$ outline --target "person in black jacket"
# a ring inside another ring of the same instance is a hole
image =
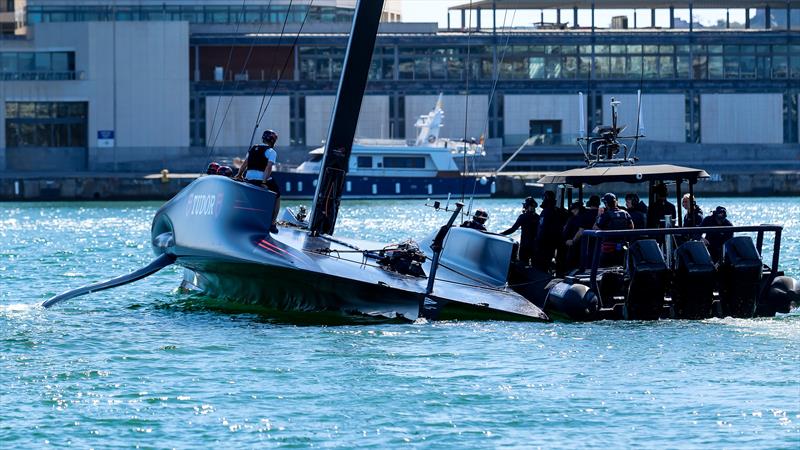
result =
[[[489,217],[488,212],[482,208],[478,208],[475,212],[472,219],[465,222],[461,224],[461,227],[470,228],[478,231],[485,232],[487,231],[485,224]]]
[[[608,193],[603,196],[603,201],[606,208],[603,214],[597,218],[594,229],[603,230],[625,230],[634,228],[634,224],[629,214],[618,207],[616,196],[612,193]],[[624,238],[608,238],[603,240],[601,247],[600,265],[605,267],[610,266],[623,265],[625,253],[623,247],[626,241]]]
[[[667,200],[668,194],[668,190],[666,185],[662,183],[655,187],[655,200],[652,205],[650,205],[647,216],[647,228],[665,228],[665,216],[670,215],[670,226],[674,226],[676,218],[676,210],[675,205],[671,203]]]
[[[630,193],[625,196],[626,205],[626,209],[632,220],[636,229],[643,229],[647,227],[647,215],[648,209],[646,204],[638,198],[638,194]]]
[[[706,233],[704,241],[707,246],[712,259],[715,263],[719,262],[722,255],[722,249],[725,242],[733,237],[733,232],[729,231],[720,232]],[[713,214],[704,218],[700,226],[703,227],[730,227],[734,225],[727,219],[727,213],[726,208],[722,206],[718,206],[713,213]]]
[[[524,265],[530,265],[534,256],[536,239],[538,230],[540,217],[535,210],[538,205],[536,201],[533,197],[527,197],[523,203],[523,212],[518,217],[514,224],[508,229],[499,234],[509,235],[521,228],[521,232],[519,250],[519,261]]]
[[[700,226],[704,218],[702,210],[696,203],[696,199],[692,199],[690,208],[690,196],[687,192],[682,198],[682,207],[686,212],[683,219],[683,226],[685,227]]]
[[[538,269],[546,272],[550,270],[553,259],[557,249],[562,248],[566,248],[563,244],[562,236],[563,228],[567,220],[568,214],[563,208],[557,207],[556,200],[556,196],[554,191],[545,191],[541,207],[540,222],[537,232],[535,256],[535,260],[534,264]]]

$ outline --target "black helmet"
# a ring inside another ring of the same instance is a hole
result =
[[[488,213],[484,209],[480,208],[475,211],[475,212],[473,216],[473,220],[481,224],[485,224],[489,217]]]
[[[600,197],[597,195],[592,195],[587,202],[587,207],[599,207],[600,205]]]
[[[538,205],[537,201],[532,197],[530,196],[524,199],[523,206],[526,207],[531,207],[536,208]]]
[[[714,212],[714,215],[718,215],[723,217],[723,218],[727,217],[727,211],[725,207],[721,206],[717,206]]]
[[[218,172],[219,167],[219,164],[215,162],[211,162],[207,167],[207,169],[206,173],[210,175],[219,173]]]
[[[273,145],[277,142],[278,136],[278,134],[274,131],[270,129],[266,129],[262,134],[262,142],[269,145]]]
[[[607,206],[614,204],[617,202],[617,197],[612,193],[606,193],[602,198],[603,203]]]
[[[220,166],[217,171],[217,174],[220,175],[228,177],[232,177],[234,175],[233,170],[231,167],[227,166]]]

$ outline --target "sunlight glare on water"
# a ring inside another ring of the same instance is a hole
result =
[[[210,307],[210,300],[177,292],[182,270],[172,266],[143,281],[72,300],[45,312],[37,303],[59,292],[133,270],[151,261],[149,225],[158,203],[5,203],[0,234],[0,440],[6,448],[38,448],[47,445],[181,447],[331,446],[384,448],[393,444],[421,448],[621,448],[797,448],[800,444],[800,313],[765,319],[713,319],[701,321],[558,323],[455,322],[326,326],[300,325],[253,314],[235,314]],[[423,207],[421,201],[344,202],[336,235],[386,242],[425,237],[445,222],[448,216]],[[724,204],[734,225],[776,223],[784,226],[781,261],[788,274],[800,277],[800,199],[702,199],[698,201],[705,211]],[[474,204],[490,211],[489,228],[497,232],[511,225],[519,212],[520,200],[485,200]]]

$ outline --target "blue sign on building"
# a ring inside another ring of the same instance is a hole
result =
[[[114,147],[115,141],[115,134],[114,130],[97,130],[97,147],[102,147],[106,148],[110,147]]]

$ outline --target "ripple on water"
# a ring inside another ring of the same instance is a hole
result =
[[[180,268],[166,268],[146,281],[80,298],[45,312],[37,303],[59,291],[142,266],[151,260],[148,231],[157,203],[9,204],[0,223],[0,400],[0,440],[11,448],[69,444],[80,447],[115,446],[299,446],[383,447],[401,445],[422,448],[573,447],[604,448],[635,447],[796,448],[800,434],[800,386],[795,375],[800,364],[800,313],[759,320],[715,319],[697,322],[684,321],[523,324],[494,322],[382,323],[320,325],[321,320],[299,323],[291,317],[264,317],[265,311],[232,308],[221,301],[177,293]],[[425,235],[441,223],[443,215],[405,202],[347,202],[336,232],[344,236],[382,240]],[[785,226],[782,257],[788,273],[798,277],[800,266],[800,201],[699,199],[705,211],[725,203],[734,223],[778,222]],[[509,227],[518,211],[518,201],[493,200],[479,203],[492,211],[491,229]]]

